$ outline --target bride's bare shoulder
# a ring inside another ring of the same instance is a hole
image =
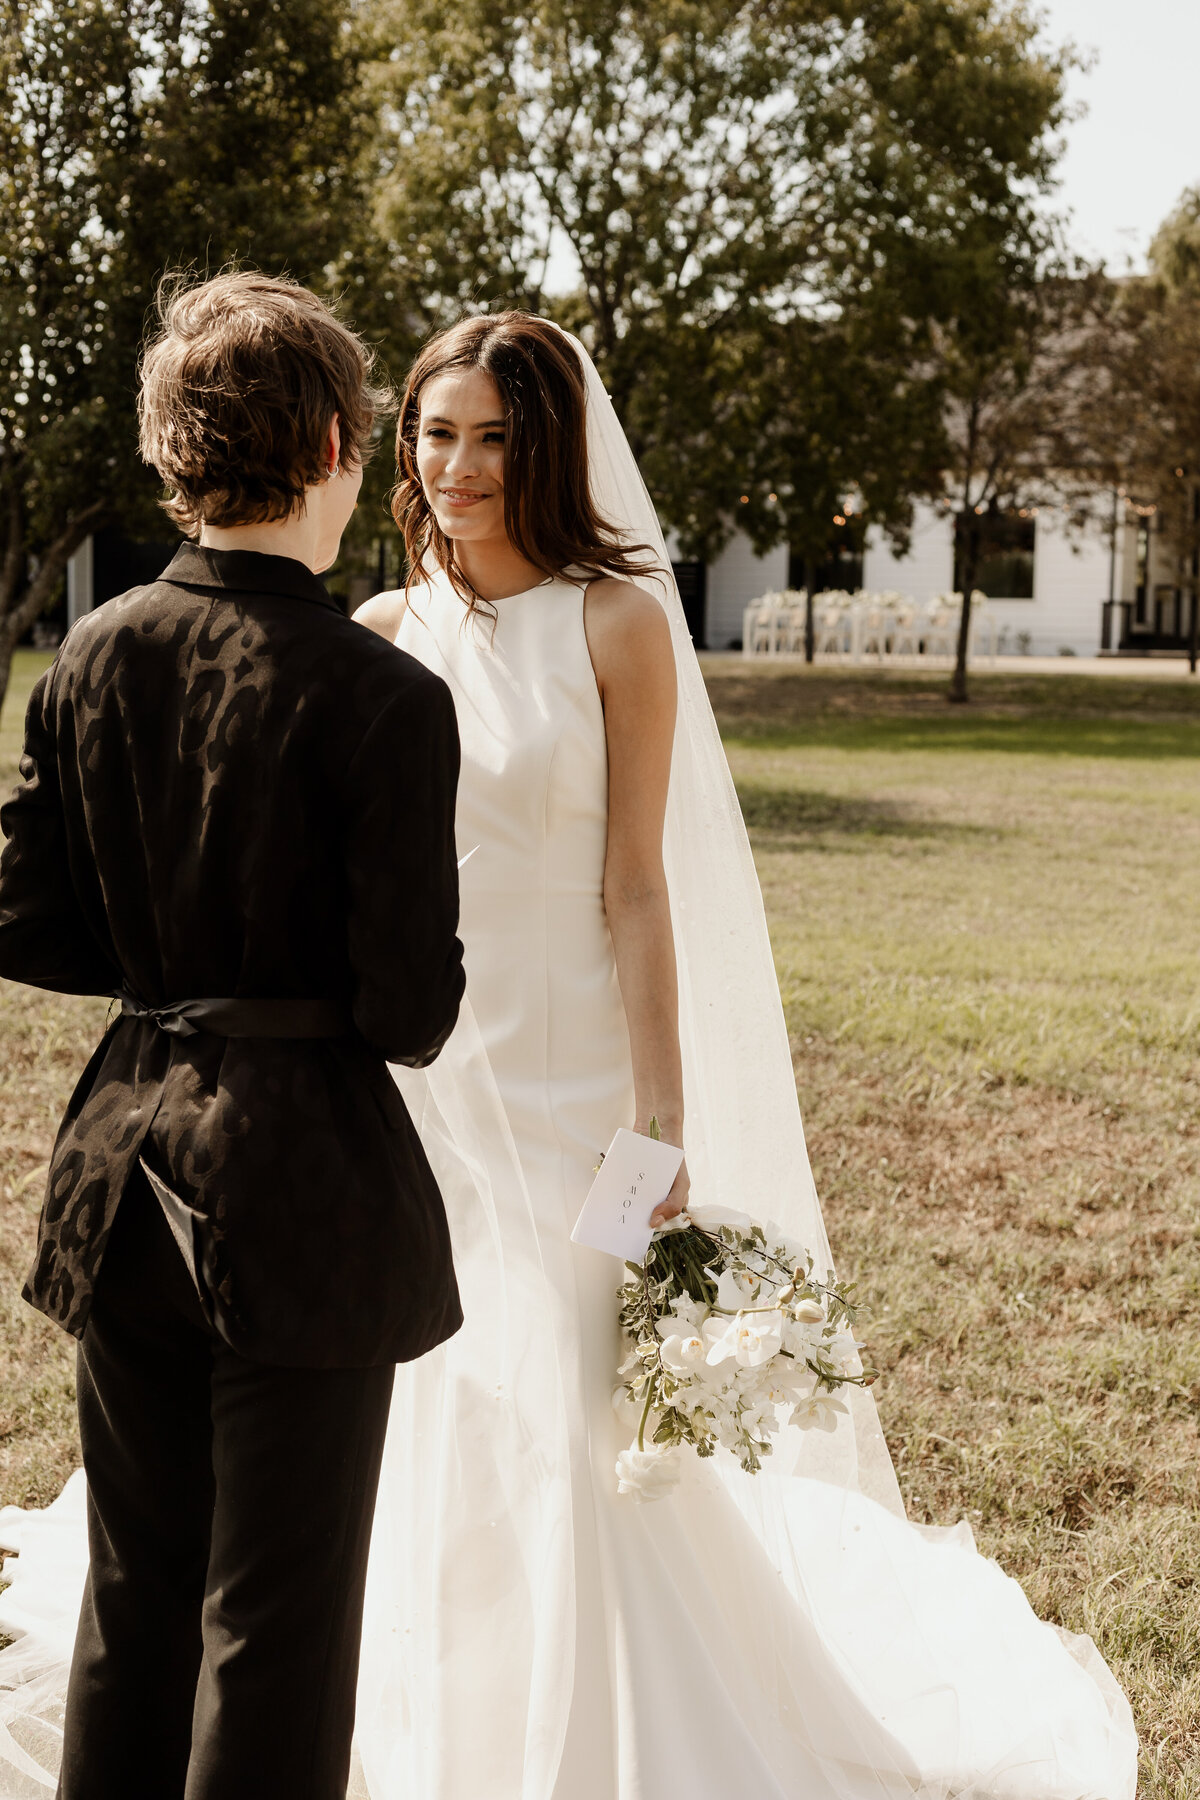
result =
[[[367,600],[354,612],[353,619],[394,643],[399,632],[407,607],[407,596],[404,588],[380,593]]]
[[[626,651],[670,644],[670,629],[663,607],[651,593],[633,582],[615,577],[601,577],[589,583],[585,592],[584,611],[586,632],[594,654],[598,650]]]
[[[665,706],[674,689],[675,670],[669,622],[660,601],[636,583],[613,577],[603,577],[588,584],[584,601],[584,630],[598,688],[605,703],[622,693],[638,694],[644,689]]]

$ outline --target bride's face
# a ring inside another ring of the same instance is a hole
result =
[[[451,370],[428,381],[421,394],[416,464],[428,504],[444,534],[451,539],[477,541],[504,536],[503,475],[506,422],[502,397],[496,383],[478,368]]]

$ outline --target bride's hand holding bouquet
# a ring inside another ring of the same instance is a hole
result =
[[[680,1451],[688,1444],[704,1458],[723,1448],[735,1454],[746,1473],[757,1473],[781,1428],[833,1430],[848,1409],[838,1390],[872,1383],[852,1331],[857,1308],[851,1287],[816,1275],[812,1258],[769,1223],[765,1227],[742,1215],[707,1206],[672,1210],[676,1188],[651,1217],[665,1219],[642,1264],[627,1263],[631,1279],[620,1289],[620,1322],[627,1352],[616,1397],[622,1412],[637,1407],[638,1436],[616,1461],[620,1491],[640,1499],[657,1498],[675,1486],[682,1472]],[[653,1119],[648,1135],[659,1136]]]
[[[651,1213],[650,1223],[657,1230],[668,1226],[683,1214],[687,1206],[690,1190],[690,1180],[685,1159],[681,1165],[667,1196]],[[682,1148],[683,1144],[682,1121],[660,1120],[657,1114],[650,1113],[647,1121],[639,1118],[633,1128],[636,1133]]]

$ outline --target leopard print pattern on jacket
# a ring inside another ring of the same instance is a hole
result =
[[[200,1272],[223,1337],[249,1357],[295,1365],[360,1366],[416,1357],[457,1329],[460,1316],[442,1200],[386,1062],[428,1062],[453,1027],[463,986],[453,823],[459,751],[452,699],[435,675],[345,616],[315,576],[291,559],[184,546],[159,581],[108,603],[76,624],[30,701],[21,785],[0,813],[8,840],[0,865],[0,975],[58,991],[101,994],[124,988],[148,1006],[201,997],[328,998],[347,1007],[355,1029],[339,1039],[303,1040],[169,1036],[150,1020],[119,1016],[105,1034],[72,1095],[55,1145],[27,1299],[67,1330],[80,1336],[121,1193],[140,1154],[193,1212]]]

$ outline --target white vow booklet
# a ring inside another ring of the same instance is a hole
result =
[[[615,1135],[571,1233],[572,1240],[629,1261],[643,1263],[653,1234],[649,1215],[667,1197],[684,1158],[682,1149],[620,1127]]]

